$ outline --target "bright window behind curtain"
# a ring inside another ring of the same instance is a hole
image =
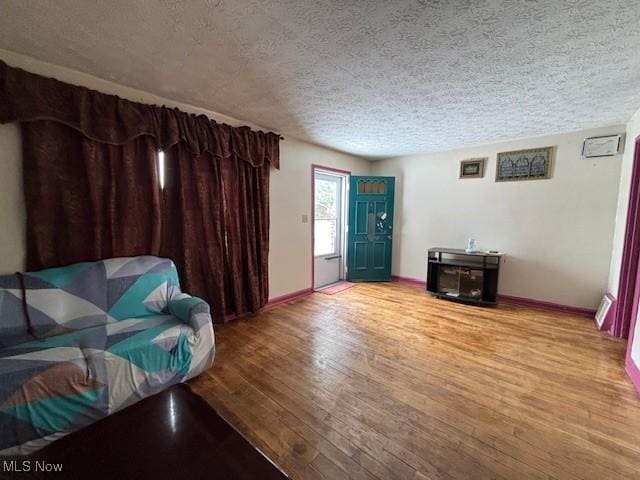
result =
[[[161,189],[164,189],[165,183],[165,159],[164,152],[159,150],[158,155],[158,172],[159,182]]]

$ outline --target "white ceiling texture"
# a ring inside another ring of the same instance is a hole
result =
[[[216,111],[270,129],[353,154],[375,158],[441,150],[622,123],[640,107],[640,0],[404,0],[207,0],[52,0],[0,1],[0,47],[175,100]]]

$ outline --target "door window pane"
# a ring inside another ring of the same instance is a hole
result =
[[[358,194],[385,194],[386,187],[386,183],[384,180],[370,179],[360,179],[357,184]]]
[[[337,231],[339,208],[339,198],[338,181],[330,181],[316,178],[315,185],[315,208],[314,231],[314,256],[337,254],[338,244]]]
[[[335,254],[336,250],[336,220],[325,220],[319,219],[315,221],[315,250],[314,254],[317,256]]]

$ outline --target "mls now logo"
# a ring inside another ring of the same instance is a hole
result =
[[[16,460],[2,461],[2,472],[14,472],[18,473],[23,472],[29,472],[33,471],[38,472],[62,472],[62,463],[54,463],[37,460],[36,461],[26,460],[20,461]]]

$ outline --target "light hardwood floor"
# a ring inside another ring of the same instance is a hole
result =
[[[640,402],[623,370],[624,343],[598,332],[588,318],[508,305],[493,308],[479,308],[433,299],[421,289],[397,283],[374,284],[370,282],[331,296],[318,293],[260,314],[216,328],[218,350],[214,367],[192,381],[190,386],[292,478],[467,479],[591,479],[604,480],[640,478]]]

